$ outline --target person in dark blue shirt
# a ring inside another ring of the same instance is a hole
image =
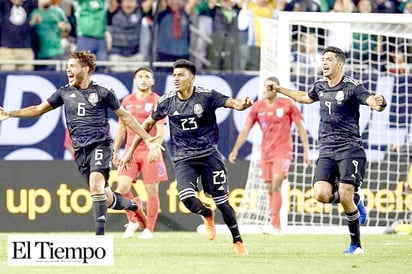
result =
[[[360,190],[366,167],[366,154],[363,148],[359,127],[360,105],[366,105],[379,112],[384,110],[386,103],[383,96],[370,93],[365,87],[349,76],[344,75],[345,56],[342,50],[336,47],[326,47],[322,53],[322,69],[324,77],[316,81],[309,93],[279,87],[274,81],[272,85],[273,89],[301,103],[309,104],[316,101],[320,101],[319,150],[319,157],[315,171],[313,187],[315,199],[323,203],[340,203],[344,210],[348,224],[351,240],[350,246],[345,250],[345,254],[363,254],[360,239],[360,224],[366,223],[367,212],[363,204],[363,196]]]
[[[95,223],[96,235],[104,235],[106,226],[107,212],[108,207],[118,210],[124,209],[134,211],[138,219],[146,218],[142,209],[134,201],[126,199],[120,194],[112,191],[108,185],[108,180],[112,162],[112,140],[109,134],[109,128],[108,113],[111,108],[124,124],[144,139],[149,148],[149,160],[154,160],[160,153],[161,145],[157,142],[158,138],[150,136],[142,127],[133,116],[122,107],[114,91],[96,84],[90,80],[91,74],[96,68],[96,56],[89,51],[77,51],[71,54],[67,64],[66,73],[68,80],[68,84],[61,87],[46,100],[40,104],[26,107],[19,110],[7,111],[0,107],[0,120],[4,120],[10,117],[36,117],[64,105],[67,127],[73,143],[75,161],[80,172],[88,183],[93,203],[93,212]]]
[[[234,211],[229,203],[227,173],[223,158],[218,149],[219,131],[215,111],[221,107],[244,110],[252,105],[250,98],[240,99],[234,99],[214,90],[193,85],[197,68],[193,63],[185,59],[180,59],[174,62],[172,78],[175,89],[162,95],[151,115],[146,119],[142,126],[148,131],[156,122],[168,116],[169,121],[171,141],[171,154],[173,158],[179,198],[186,207],[193,213],[198,214],[203,218],[208,239],[213,240],[216,235],[213,210],[205,206],[196,196],[199,180],[204,191],[212,197],[232,235],[234,249],[237,254],[246,255],[248,251],[242,241]],[[140,140],[137,135],[134,142],[121,161],[119,168],[126,167],[134,149]]]

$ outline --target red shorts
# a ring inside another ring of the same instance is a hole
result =
[[[148,152],[147,150],[137,150],[133,155],[132,161],[128,170],[119,171],[117,176],[127,176],[133,179],[134,183],[138,177],[141,171],[142,177],[144,184],[150,184],[162,181],[168,181],[168,176],[166,166],[164,162],[163,156],[160,154],[156,162],[150,163],[147,158]]]
[[[272,175],[275,174],[280,174],[282,175],[286,178],[288,175],[289,169],[291,164],[291,160],[290,158],[286,158],[276,157],[278,158],[274,158],[270,161],[261,162],[260,167],[262,172],[260,177],[265,181],[272,181]]]

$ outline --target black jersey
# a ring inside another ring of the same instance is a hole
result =
[[[48,100],[52,107],[56,108],[64,104],[65,108],[66,121],[69,132],[73,142],[73,147],[76,149],[87,146],[94,143],[99,142],[111,141],[108,119],[108,113],[109,109],[116,110],[121,106],[119,101],[114,91],[98,85],[93,81],[87,89],[81,90],[67,85],[59,88]]]
[[[341,82],[334,87],[329,87],[326,77],[315,82],[311,90],[308,95],[315,101],[320,101],[320,114],[319,137],[320,153],[329,153],[349,149],[353,147],[362,147],[362,140],[360,135],[359,122],[360,115],[359,108],[361,104],[366,105],[366,100],[371,94],[365,87],[349,76],[344,76]]]
[[[216,109],[224,106],[229,97],[221,93],[214,90],[207,89],[200,87],[194,87],[192,96],[185,100],[179,99],[176,92],[172,91],[165,94],[160,98],[151,116],[155,120],[160,120],[168,115],[171,139],[171,153],[174,161],[197,158],[210,155],[217,150],[217,145],[219,138],[219,134],[215,111]]]

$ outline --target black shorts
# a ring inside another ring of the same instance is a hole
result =
[[[355,186],[356,190],[361,186],[365,174],[366,166],[366,158],[362,157],[347,158],[338,160],[328,157],[320,157],[317,161],[315,170],[315,174],[313,182],[322,181],[327,181],[332,184],[340,183],[341,182],[351,184]]]
[[[185,160],[175,162],[175,173],[177,184],[177,190],[180,192],[185,189],[190,188],[198,192],[198,182],[200,179],[204,192],[214,197],[218,197],[226,195],[229,193],[227,182],[227,171],[222,157],[219,152],[214,152],[213,154],[205,157],[195,159]]]
[[[77,149],[75,152],[75,161],[77,165],[79,171],[89,185],[89,177],[92,172],[99,172],[103,174],[105,178],[105,187],[109,186],[108,185],[108,181],[110,172],[112,165],[112,147],[111,143],[106,142],[102,143],[97,143],[81,148]]]

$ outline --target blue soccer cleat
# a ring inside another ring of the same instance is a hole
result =
[[[357,192],[359,196],[359,200],[357,204],[357,206],[359,213],[360,217],[359,218],[359,223],[362,225],[366,224],[367,218],[367,214],[368,214],[364,204],[364,195],[363,191],[359,188],[358,192]]]
[[[351,245],[342,253],[345,254],[349,254],[360,255],[364,253],[363,249],[360,247],[356,245]]]

